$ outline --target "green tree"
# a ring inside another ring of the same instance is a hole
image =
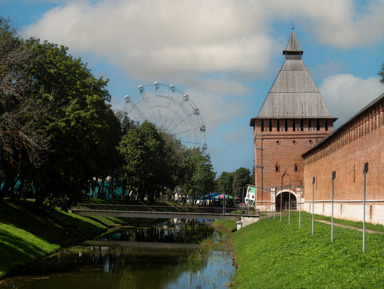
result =
[[[47,196],[53,196],[60,199],[66,197],[73,201],[83,198],[83,192],[88,190],[90,180],[94,177],[103,177],[109,174],[115,154],[115,149],[120,138],[120,123],[106,102],[110,100],[110,96],[105,87],[109,81],[95,78],[87,67],[80,59],[76,59],[67,53],[68,48],[46,42],[42,43],[35,39],[28,39],[27,44],[31,46],[38,57],[33,63],[29,72],[33,78],[38,92],[35,98],[37,102],[46,103],[57,102],[61,104],[56,108],[53,116],[45,118],[45,124],[41,129],[46,137],[50,142],[53,149],[44,165],[38,169],[33,177],[35,189],[37,193],[36,198],[37,204],[41,205]]]
[[[0,17],[0,182],[2,185],[0,191],[0,199],[6,196],[15,197],[13,191],[16,184],[31,166],[38,166],[44,161],[44,155],[48,152],[49,146],[49,141],[39,129],[42,122],[42,116],[49,114],[51,107],[37,102],[31,97],[35,91],[31,77],[28,72],[31,63],[36,57],[33,50],[20,38],[15,30],[10,27],[10,20]]]
[[[129,189],[137,195],[137,198],[142,200],[146,198],[151,202],[158,198],[160,194],[170,183],[168,172],[169,173],[168,165],[166,161],[166,145],[164,140],[153,124],[146,121],[135,129],[130,129],[120,143],[119,150],[125,162],[124,167],[124,171]]]
[[[220,192],[221,192],[225,194],[232,195],[233,191],[232,192],[234,176],[234,172],[227,172],[223,171],[218,180],[219,188]]]
[[[209,155],[204,153],[200,148],[194,148],[190,149],[186,149],[185,152],[186,167],[185,180],[183,187],[183,190],[187,195],[192,197],[192,203],[194,204],[195,199],[200,196],[204,195],[213,191],[215,186],[215,178],[216,174],[213,169]]]
[[[250,170],[243,167],[241,167],[234,172],[234,176],[232,186],[232,190],[235,197],[238,197],[242,199],[246,186],[251,183],[251,174]]]

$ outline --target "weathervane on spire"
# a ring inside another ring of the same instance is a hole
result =
[[[293,32],[294,28],[294,24],[292,20],[292,25],[291,29]]]

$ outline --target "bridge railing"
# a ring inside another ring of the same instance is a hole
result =
[[[196,206],[174,206],[144,205],[135,205],[113,204],[102,204],[82,203],[77,204],[77,209],[105,210],[125,211],[146,212],[180,212],[203,213],[224,214],[237,213],[235,214],[257,215],[258,213],[254,208],[240,207],[224,207]]]

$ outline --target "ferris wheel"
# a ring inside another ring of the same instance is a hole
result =
[[[135,122],[140,123],[148,121],[156,125],[157,128],[172,135],[179,140],[183,144],[188,147],[199,147],[205,151],[207,147],[205,140],[205,134],[206,128],[204,124],[199,110],[189,96],[174,86],[175,85],[162,84],[155,82],[152,84],[144,85],[139,85],[135,92],[124,97],[124,101],[117,109],[121,116],[125,115]]]

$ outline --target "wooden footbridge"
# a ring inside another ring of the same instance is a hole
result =
[[[234,208],[210,207],[202,207],[164,206],[132,205],[100,204],[79,204],[77,208],[73,208],[72,212],[79,215],[86,216],[122,217],[137,218],[168,219],[174,218],[185,219],[198,219],[221,220],[239,220],[243,217],[254,218],[259,218],[259,217],[256,211],[244,209]],[[236,214],[235,211],[240,211],[242,214]]]

